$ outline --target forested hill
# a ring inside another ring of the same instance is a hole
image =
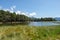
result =
[[[29,19],[30,18],[25,15],[21,15],[17,14],[14,12],[12,13],[8,11],[0,10],[0,22],[19,22],[28,21]]]
[[[32,18],[25,15],[17,14],[14,12],[12,13],[8,11],[0,10],[0,22],[4,22],[2,23],[9,22],[19,22],[32,21],[55,21],[55,19],[53,18]]]

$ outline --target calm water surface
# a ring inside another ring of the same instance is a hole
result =
[[[28,25],[32,26],[49,26],[56,25],[60,25],[60,24],[59,24],[55,22],[30,22],[31,23]]]

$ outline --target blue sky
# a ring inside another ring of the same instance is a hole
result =
[[[38,17],[60,17],[60,0],[0,0],[0,9],[2,9],[7,10],[7,9],[11,11],[15,11],[16,13],[20,13],[31,16]]]

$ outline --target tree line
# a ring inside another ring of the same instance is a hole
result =
[[[43,21],[58,21],[54,18],[49,17],[47,18],[31,18],[31,21],[38,21],[36,22]]]
[[[29,17],[25,15],[20,14],[16,14],[15,12],[12,13],[8,11],[0,10],[0,22],[4,23],[9,22],[21,22],[34,21],[57,21],[53,18],[35,18]]]
[[[0,10],[0,22],[6,23],[7,22],[24,22],[30,20],[28,19],[30,18],[25,15],[16,14],[15,12],[12,13],[8,11]]]

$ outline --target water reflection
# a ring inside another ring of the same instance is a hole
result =
[[[33,26],[47,26],[56,25],[60,25],[58,23],[50,22],[30,22],[30,24],[28,25]]]
[[[60,24],[57,23],[59,22],[11,22],[13,23],[10,22],[6,23],[0,24],[0,26],[3,25],[24,25],[35,26],[47,26],[56,25],[60,25]]]

